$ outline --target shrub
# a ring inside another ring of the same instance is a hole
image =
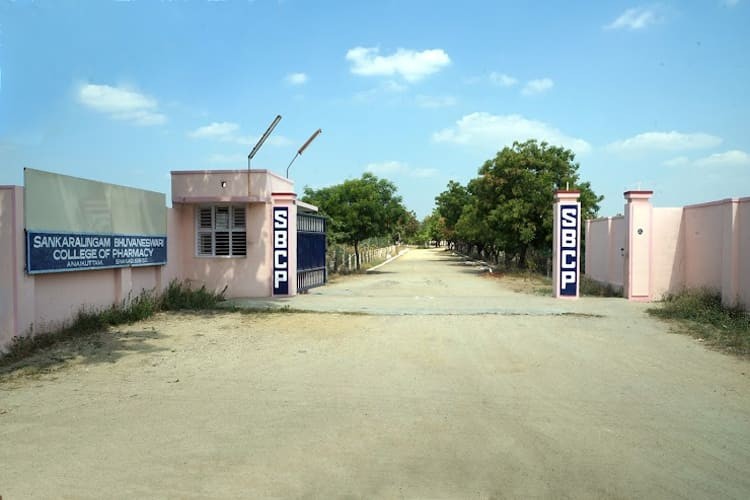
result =
[[[175,310],[205,310],[215,308],[219,302],[223,301],[226,288],[217,294],[206,290],[205,286],[193,291],[189,285],[173,280],[162,294],[157,294],[153,291],[145,290],[134,298],[128,298],[121,304],[97,310],[82,308],[70,323],[52,332],[13,338],[12,342],[5,354],[0,354],[0,366],[7,365],[30,355],[37,351],[66,340],[88,336],[105,330],[110,326],[136,322],[147,318],[160,311]]]
[[[585,296],[612,297],[623,297],[622,289],[612,286],[614,285],[601,283],[585,276],[580,277],[579,291],[580,295]]]
[[[203,286],[197,290],[192,290],[188,284],[186,283],[173,280],[162,295],[159,305],[161,310],[206,309],[214,309],[218,303],[224,300],[224,296],[227,286],[219,293],[210,292]]]
[[[660,307],[648,309],[649,313],[660,318],[676,320],[683,326],[683,331],[701,339],[713,346],[742,355],[750,355],[750,314],[739,307],[727,307],[722,304],[721,295],[713,290],[705,289],[686,290],[676,294],[670,294],[664,297]]]

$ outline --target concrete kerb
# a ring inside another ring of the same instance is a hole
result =
[[[387,259],[383,262],[366,270],[365,272],[368,273],[374,271],[383,266],[400,257],[409,251],[409,247],[401,250],[398,254]]]
[[[454,250],[445,250],[450,252],[452,255],[460,257],[464,260],[464,264],[474,266],[482,266],[478,269],[481,271],[486,271],[490,273],[490,274],[494,273],[493,267],[485,261],[475,259],[465,254],[463,254]]]

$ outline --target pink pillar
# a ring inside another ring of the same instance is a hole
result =
[[[652,279],[653,239],[652,228],[653,210],[650,201],[653,191],[628,191],[623,194],[627,202],[625,208],[625,221],[626,227],[624,285],[625,295],[629,300],[640,301],[650,301],[652,297]]]
[[[9,344],[13,337],[29,334],[34,326],[35,310],[35,278],[25,273],[26,259],[24,228],[24,188],[17,186],[0,186],[0,235],[2,239],[0,243],[0,351]]]
[[[297,254],[296,250],[297,240],[297,218],[296,193],[274,192],[272,196],[272,239],[270,247],[272,262],[271,296],[296,296],[297,286],[296,274],[297,270]]]
[[[580,268],[580,228],[581,224],[579,195],[580,191],[567,191],[559,190],[555,192],[553,211],[554,215],[553,226],[553,295],[557,298],[566,298],[573,299],[578,298],[579,292]]]
[[[740,237],[739,214],[739,199],[729,199],[725,207],[725,213],[722,218],[723,224],[722,231],[723,235],[721,279],[722,303],[728,306],[735,306],[739,303],[740,279]]]
[[[114,269],[114,275],[115,291],[114,295],[116,304],[120,304],[129,299],[133,299],[131,292],[133,291],[132,268],[125,267],[127,268],[120,268]]]

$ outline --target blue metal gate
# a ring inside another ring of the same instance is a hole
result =
[[[306,214],[297,214],[297,289],[299,293],[311,288],[324,285],[327,281],[326,258],[326,221],[324,217]]]

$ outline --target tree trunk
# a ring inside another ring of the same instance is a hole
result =
[[[359,251],[358,242],[355,242],[354,245],[355,252],[356,266],[356,270],[359,271],[360,269],[360,255]]]
[[[526,246],[522,246],[519,255],[519,268],[523,270],[527,269],[527,251],[528,247]]]

